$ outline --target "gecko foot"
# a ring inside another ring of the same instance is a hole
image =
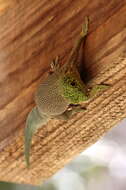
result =
[[[57,57],[52,61],[50,65],[51,67],[51,71],[54,72],[60,68],[61,66],[59,63],[59,56],[55,56]]]
[[[86,15],[85,20],[85,21],[83,25],[82,26],[81,36],[82,38],[86,36],[88,32],[88,29],[89,19]]]

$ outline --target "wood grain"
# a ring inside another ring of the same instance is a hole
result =
[[[93,1],[85,0],[63,0],[65,1],[57,0],[50,1],[46,0],[38,0],[34,1],[30,0],[0,0],[0,101],[0,176],[0,180],[22,183],[27,183],[36,184],[48,178],[67,163],[76,155],[95,142],[112,127],[116,125],[121,120],[126,117],[126,0],[97,0]],[[86,45],[83,52],[84,57],[83,70],[83,75],[89,86],[98,83],[106,83],[110,85],[110,88],[90,101],[86,103],[87,111],[76,115],[72,119],[67,122],[63,122],[55,120],[51,121],[39,131],[33,140],[31,162],[31,166],[30,170],[26,169],[23,152],[23,132],[27,115],[33,106],[33,95],[39,82],[47,76],[49,69],[51,60],[57,55],[59,55],[62,63],[65,63],[71,48],[81,29],[81,25],[86,15],[90,17],[90,25],[89,34],[86,41]]]

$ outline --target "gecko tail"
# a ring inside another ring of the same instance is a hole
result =
[[[27,167],[29,168],[30,162],[30,151],[32,139],[33,135],[38,131],[36,130],[42,127],[42,125],[43,125],[47,123],[49,119],[48,117],[42,115],[42,116],[40,115],[38,110],[37,107],[34,107],[28,115],[26,122],[25,133],[25,137],[24,141],[25,141],[24,147],[25,145],[24,149],[25,159]]]

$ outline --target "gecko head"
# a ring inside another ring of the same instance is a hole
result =
[[[86,94],[86,90],[85,87],[82,82],[78,80],[77,77],[73,76],[69,74],[70,75],[64,75],[66,76],[62,77],[61,82],[61,86],[62,94],[64,97],[65,98],[71,103],[74,104],[80,103],[87,100],[88,98]]]

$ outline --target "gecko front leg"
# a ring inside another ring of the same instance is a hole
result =
[[[77,113],[81,112],[86,111],[86,110],[87,109],[79,104],[75,105],[77,104],[73,105],[75,104],[69,106],[71,107],[67,108],[69,109],[67,110],[62,114],[55,117],[55,118],[63,120],[68,120],[76,113]]]
[[[71,51],[70,56],[68,60],[68,64],[67,62],[68,66],[74,67],[72,66],[77,66],[77,62],[79,54],[79,51],[81,47],[81,45],[88,33],[88,27],[89,21],[88,17],[85,17],[85,21],[83,25],[82,26],[82,31],[81,31],[79,39],[77,40],[75,45]]]
[[[59,71],[62,72],[66,72],[71,70],[72,69],[73,71],[73,67],[77,69],[78,60],[79,52],[79,51],[81,47],[81,45],[86,36],[88,32],[88,17],[85,17],[85,21],[83,25],[82,26],[82,31],[81,31],[79,39],[77,40],[75,45],[72,49],[69,57],[67,63],[62,66],[62,70],[61,68],[61,64],[59,62],[59,58],[57,55],[56,58],[51,62],[50,67],[51,65],[51,73]]]

